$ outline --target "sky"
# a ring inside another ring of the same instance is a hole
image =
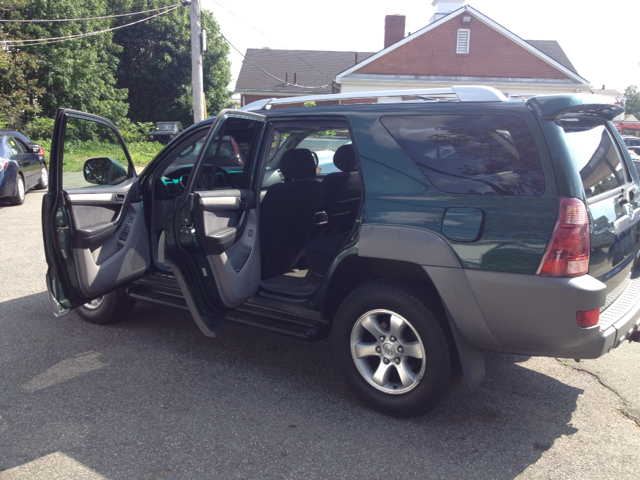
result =
[[[414,32],[427,25],[435,10],[431,0],[344,0],[340,2],[312,2],[297,0],[279,0],[275,2],[260,0],[201,0],[202,7],[212,12],[219,23],[221,31],[235,47],[243,53],[249,48],[269,47],[274,49],[378,52],[383,48],[385,15],[401,14],[406,16],[406,33]],[[630,85],[640,85],[640,30],[637,25],[640,14],[640,0],[609,0],[600,3],[587,0],[470,0],[466,3],[525,40],[557,40],[580,75],[596,89],[602,88],[623,90]],[[230,88],[234,87],[242,62],[242,57],[231,48],[232,73],[233,77]]]

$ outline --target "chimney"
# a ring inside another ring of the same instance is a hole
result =
[[[386,48],[395,43],[401,40],[405,37],[405,23],[406,17],[403,15],[396,14],[394,15],[387,15],[385,18],[385,25],[384,48]]]
[[[436,7],[436,12],[430,20],[430,24],[440,19],[458,9],[464,7],[466,0],[433,0],[432,5]]]

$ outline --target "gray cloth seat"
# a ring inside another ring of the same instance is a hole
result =
[[[284,178],[284,182],[270,186],[260,205],[260,240],[262,279],[270,278],[281,275],[291,270],[301,255],[314,227],[314,220],[321,194],[322,186],[315,178],[316,170],[314,159],[309,149],[293,149],[284,153],[280,163],[280,171]]]

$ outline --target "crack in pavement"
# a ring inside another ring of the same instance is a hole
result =
[[[595,378],[598,382],[598,383],[618,397],[620,401],[624,404],[624,408],[620,409],[620,413],[640,427],[640,411],[632,407],[628,401],[613,387],[609,385],[595,373],[585,369],[569,364],[567,361],[555,358],[559,363],[576,371],[583,372]]]

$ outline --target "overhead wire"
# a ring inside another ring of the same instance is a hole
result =
[[[226,10],[232,15],[239,19],[257,32],[266,38],[269,39],[267,35],[259,30],[254,26],[235,13],[225,6],[221,4],[215,0],[211,0],[215,3]],[[300,57],[292,51],[287,48],[283,45],[276,41],[274,41],[276,44],[307,65],[322,74],[326,76],[326,73],[316,67],[312,65],[302,58]]]
[[[90,17],[71,19],[32,19],[10,20],[0,19],[0,23],[39,23],[83,21],[116,18],[120,17],[136,15],[153,12],[170,8],[175,6],[179,6],[182,4],[174,4],[170,5],[148,10],[136,12],[96,17]]]
[[[9,40],[7,40],[1,42],[10,46],[27,46],[44,45],[61,42],[74,39],[83,38],[96,35],[123,28],[147,21],[151,19],[165,14],[181,6],[181,4],[174,4],[167,9],[161,12],[130,23],[106,29],[78,34],[59,37],[53,37],[41,39]]]
[[[242,56],[244,60],[265,74],[274,79],[286,85],[302,89],[318,89],[325,88],[332,85],[331,82],[327,84],[320,86],[304,86],[293,84],[274,75],[268,72],[250,60],[237,48],[229,41],[215,25],[211,19],[206,14],[202,16],[207,19],[213,29],[233,48],[236,52]]]

